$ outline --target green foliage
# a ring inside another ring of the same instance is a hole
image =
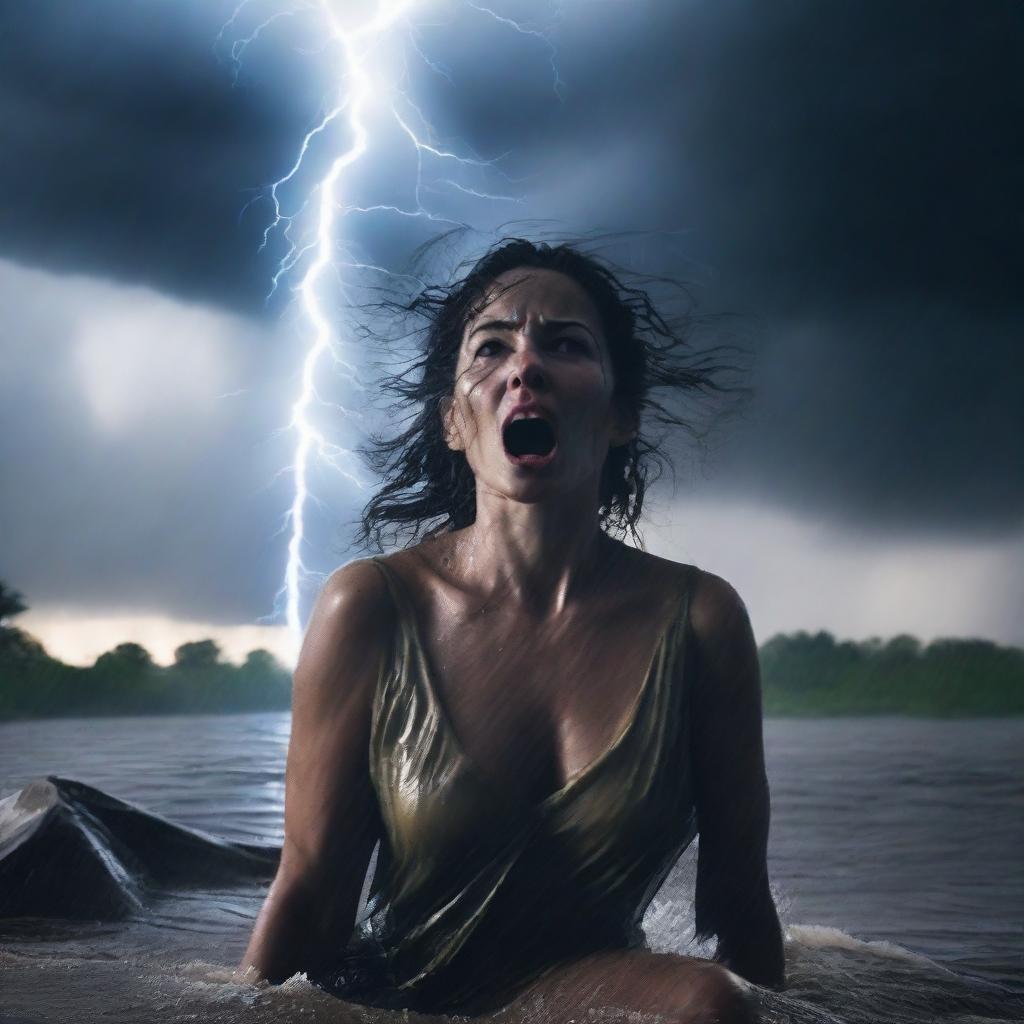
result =
[[[27,610],[27,606],[21,594],[7,587],[4,583],[0,580],[0,627],[2,627],[5,621]]]
[[[27,664],[48,660],[48,656],[43,647],[36,639],[26,632],[18,628],[0,626],[0,663]]]
[[[195,642],[188,642],[175,649],[174,656],[175,667],[186,670],[204,670],[212,668],[219,662],[221,652],[215,641],[207,639]]]
[[[95,663],[95,669],[101,673],[125,674],[145,672],[151,670],[154,664],[151,656],[147,650],[139,644],[131,643],[123,643],[118,645],[111,651],[100,656]]]
[[[941,639],[924,647],[913,636],[899,635],[887,641],[840,642],[827,632],[775,635],[760,650],[765,711],[770,715],[896,714],[942,716],[1024,715],[1024,650],[975,639]],[[265,650],[252,650],[241,667],[223,661],[217,642],[207,639],[180,645],[173,666],[157,666],[144,646],[125,642],[100,656],[90,668],[71,667],[49,656],[41,644],[25,631],[3,623],[27,608],[21,596],[0,583],[0,720],[32,717],[285,710],[290,705],[291,675]]]
[[[216,642],[208,640],[183,645],[177,650],[175,664],[166,668],[156,665],[148,651],[138,644],[124,643],[101,655],[90,668],[71,667],[47,655],[43,647],[22,630],[0,627],[0,720],[22,718],[205,712],[210,713],[288,709],[291,692],[290,674],[265,650],[252,650],[241,667],[220,660]]]
[[[771,715],[907,714],[951,717],[1024,714],[1024,650],[975,639],[941,639],[923,647],[917,639],[903,634],[886,642],[876,639],[860,642],[838,642],[828,632],[773,637],[760,648],[765,711]]]
[[[73,667],[49,656],[41,644],[25,631],[3,623],[28,608],[21,596],[0,581],[0,720],[24,718],[168,713],[229,712],[288,709],[291,697],[291,675],[265,650],[252,650],[241,667],[222,661],[220,648],[211,638],[184,644],[176,649],[174,664],[166,668],[155,664],[149,652],[137,643],[123,643],[100,656],[90,668]]]

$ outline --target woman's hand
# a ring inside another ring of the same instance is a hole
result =
[[[767,865],[769,800],[763,753],[761,693],[757,649],[744,605],[729,583],[703,572],[691,598],[692,657],[687,660],[694,688],[692,735],[699,836],[698,866],[695,905],[698,937],[718,936],[716,959],[752,983],[778,988],[784,984],[784,958],[780,926],[769,888]]]
[[[249,977],[277,982],[318,964],[345,945],[353,929],[358,900],[372,848],[381,831],[367,765],[373,696],[394,629],[393,607],[380,571],[370,561],[354,562],[337,571],[323,588],[309,626],[294,677],[291,732],[286,769],[285,837],[280,866],[238,969]]]

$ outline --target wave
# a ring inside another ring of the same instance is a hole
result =
[[[386,1011],[348,1010],[298,976],[280,987],[252,986],[212,960],[224,955],[228,933],[215,929],[208,937],[200,928],[205,906],[211,915],[221,913],[220,894],[193,893],[161,913],[146,904],[148,895],[212,885],[258,883],[271,879],[279,857],[277,848],[227,841],[164,819],[79,782],[49,776],[0,802],[0,917],[79,919],[80,934],[56,923],[26,922],[28,930],[0,955],[6,998],[15,1012],[51,1012],[49,1019],[104,1019],[117,1023],[215,1019],[241,1024],[300,1022],[324,1011],[332,1020],[390,1021]],[[782,994],[757,990],[766,1024],[989,1024],[1024,1020],[1024,998],[993,983],[960,974],[893,942],[861,940],[839,929],[811,924],[788,924],[786,948],[787,988]],[[654,923],[666,936],[683,934],[689,925],[670,911],[682,909],[675,903]],[[643,1020],[641,1016],[597,1005],[588,1012],[591,1020]],[[162,923],[182,930],[181,955],[170,951]],[[235,930],[252,926],[231,904],[226,910]],[[109,921],[129,917],[134,921],[99,930],[81,921]],[[141,942],[149,928],[160,934],[155,943]]]
[[[792,924],[786,927],[786,993],[764,993],[765,1020],[782,1024],[816,1024],[827,1021],[848,1024],[927,1024],[938,1021],[960,1024],[984,1021],[989,1023],[1024,1020],[1024,997],[996,983],[958,973],[925,956],[891,942],[862,940],[834,927]]]
[[[0,916],[103,920],[116,920],[141,909],[148,889],[155,886],[182,887],[272,878],[281,852],[277,848],[229,841],[173,823],[79,782],[51,776],[33,781],[18,793],[0,801]]]
[[[865,954],[908,961],[939,970],[947,970],[932,959],[886,940],[867,940],[859,939],[833,926],[790,924],[786,930],[789,938],[802,946],[810,948],[847,950]]]

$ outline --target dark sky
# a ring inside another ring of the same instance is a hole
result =
[[[742,420],[728,427],[696,487],[707,496],[811,518],[853,536],[945,544],[1004,544],[1017,553],[1024,521],[1024,204],[1024,6],[1018,2],[630,2],[496,3],[493,10],[547,34],[557,47],[558,93],[544,39],[448,0],[414,14],[407,90],[432,123],[437,143],[500,162],[479,179],[521,201],[474,200],[432,180],[431,207],[488,231],[502,220],[538,218],[548,231],[637,231],[622,251],[643,266],[691,280],[702,311],[722,313],[752,353],[754,396]],[[284,535],[274,536],[289,501],[287,424],[302,347],[302,324],[284,291],[264,302],[282,240],[258,251],[271,208],[256,190],[286,172],[336,70],[315,52],[318,28],[307,18],[282,16],[255,37],[236,66],[230,47],[285,4],[253,3],[218,42],[233,5],[165,0],[6,0],[0,4],[0,290],[6,311],[0,384],[0,574],[42,604],[151,611],[221,622],[245,622],[270,612],[283,565]],[[401,206],[412,200],[409,176],[394,131],[353,178],[352,193]],[[347,222],[348,235],[375,260],[396,259],[420,234],[367,215]],[[317,566],[341,560],[344,529],[322,528]],[[326,147],[295,184],[293,199],[324,170]]]

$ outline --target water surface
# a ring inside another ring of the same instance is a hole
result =
[[[889,719],[770,720],[766,725],[766,749],[773,802],[769,868],[788,938],[789,987],[784,996],[765,997],[769,1017],[781,1021],[962,1021],[1024,1019],[1024,922],[1024,721]],[[0,967],[4,976],[0,1021],[102,1018],[129,1021],[384,1020],[402,1016],[348,1007],[311,989],[300,978],[281,988],[261,990],[235,984],[226,970],[240,958],[264,892],[252,886],[156,894],[144,911],[122,923],[0,922]],[[289,721],[287,713],[246,715],[58,720],[0,724],[0,797],[10,794],[41,774],[72,777],[184,824],[233,839],[281,844],[284,770]],[[693,851],[674,870],[644,922],[653,949],[692,953]]]

